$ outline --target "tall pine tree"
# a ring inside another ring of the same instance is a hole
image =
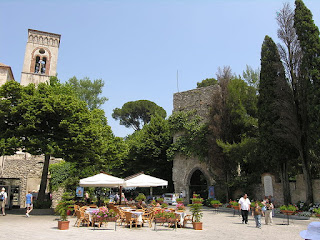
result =
[[[258,111],[258,119],[260,139],[259,144],[261,156],[264,164],[267,170],[272,171],[277,170],[280,174],[283,186],[284,202],[287,204],[291,202],[290,188],[288,174],[288,166],[291,159],[296,158],[297,154],[294,150],[298,138],[295,134],[297,129],[292,91],[285,77],[285,72],[276,45],[270,37],[266,36],[263,43],[261,53],[261,68],[259,88]]]
[[[311,12],[304,4],[302,0],[296,0],[295,5],[294,24],[300,45],[302,54],[302,58],[299,73],[297,87],[297,99],[296,103],[298,112],[299,127],[301,132],[301,146],[299,149],[299,153],[302,165],[303,172],[306,183],[306,197],[307,203],[313,202],[311,168],[312,170],[312,158],[313,152],[317,150],[317,141],[319,144],[320,120],[319,122],[320,106],[320,46],[319,29],[314,23]]]

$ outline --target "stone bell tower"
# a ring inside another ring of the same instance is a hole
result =
[[[55,76],[56,74],[57,63],[60,40],[61,35],[52,33],[46,32],[30,29],[28,29],[28,40],[27,42],[21,79],[21,85],[25,86],[31,83],[37,84],[49,81],[50,76]]]

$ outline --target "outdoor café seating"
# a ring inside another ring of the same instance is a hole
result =
[[[125,212],[126,219],[125,221],[128,227],[129,224],[130,228],[132,228],[132,224],[134,223],[136,228],[137,226],[137,222],[138,224],[137,218],[133,217],[133,214],[130,212]]]
[[[78,228],[79,227],[81,223],[82,224],[86,224],[88,227],[90,224],[90,220],[89,218],[90,216],[82,210],[80,209],[81,210],[77,210],[75,211],[77,219],[75,223],[75,226],[76,224]]]

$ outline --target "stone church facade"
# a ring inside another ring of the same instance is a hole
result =
[[[44,161],[44,156],[34,156],[28,153],[18,151],[15,155],[9,156],[0,156],[0,188],[5,186],[8,197],[7,207],[25,207],[25,197],[28,191],[32,191],[35,195],[38,191],[40,186],[41,177]],[[33,82],[36,86],[40,83],[48,82],[51,76],[56,76],[57,61],[61,35],[52,33],[29,29],[28,30],[28,35],[20,84],[25,86]],[[10,66],[0,63],[0,86],[10,80],[15,80]],[[50,158],[50,164],[59,162],[61,159]]]

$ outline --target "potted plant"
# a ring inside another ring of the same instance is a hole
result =
[[[218,200],[213,200],[209,203],[211,204],[213,208],[218,208],[222,205],[220,201]]]
[[[193,220],[193,228],[196,230],[202,230],[202,224],[201,220],[203,216],[202,211],[202,206],[203,199],[198,197],[194,198],[192,198],[192,204],[187,205],[190,206],[190,210],[192,214]]]
[[[297,208],[293,205],[287,205],[289,206],[285,205],[281,205],[283,206],[280,206],[280,211],[284,214],[289,215],[293,215],[297,210]]]
[[[314,208],[313,211],[315,213],[316,217],[319,217],[320,219],[320,208]]]
[[[165,211],[163,210],[158,210],[155,212],[154,219],[155,217],[155,222],[158,223],[162,223],[166,221],[165,216]]]
[[[239,203],[235,201],[231,201],[229,202],[231,206],[231,207],[235,209],[235,210],[239,210]]]
[[[199,194],[193,194],[193,198],[191,199],[192,201],[192,203],[201,203],[201,205],[203,201],[203,197],[202,199]]]
[[[175,222],[176,217],[175,214],[176,213],[170,212],[166,212],[165,215],[166,222],[172,223]]]
[[[177,198],[176,201],[178,203],[183,203],[184,199],[183,201],[183,198]]]
[[[137,197],[134,199],[137,201],[145,201],[146,197],[143,193],[139,193]]]
[[[178,203],[176,206],[177,210],[180,211],[185,211],[185,207],[183,203]]]
[[[167,208],[168,206],[168,204],[164,203],[162,203],[161,206],[163,208]]]
[[[159,204],[162,204],[164,200],[163,198],[158,198],[157,201]]]
[[[55,209],[56,215],[57,213],[60,217],[60,219],[58,222],[58,229],[62,230],[66,230],[69,229],[69,225],[70,221],[67,220],[68,216],[67,213],[72,207],[73,209],[74,202],[72,199],[73,197],[69,195],[71,194],[67,192],[63,194],[61,201],[60,201]]]

